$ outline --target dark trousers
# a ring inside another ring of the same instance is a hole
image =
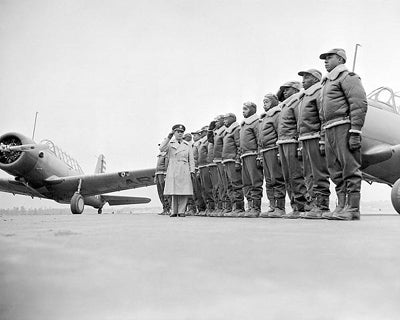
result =
[[[266,183],[266,189],[268,200],[272,201],[276,199],[280,199],[285,198],[286,192],[285,185],[285,181],[283,175],[281,166],[278,160],[278,148],[269,150],[262,153],[264,174]]]
[[[320,195],[326,197],[330,197],[330,190],[329,173],[325,157],[321,156],[319,146],[319,138],[314,139],[308,139],[302,141],[303,147],[303,153],[307,156],[303,157],[304,167],[305,170],[308,166],[310,168],[312,176],[312,189],[316,196]]]
[[[199,167],[200,173],[200,178],[203,195],[203,199],[205,200],[206,204],[210,203],[214,203],[214,200],[212,192],[212,184],[209,171],[209,167],[201,167],[200,169]]]
[[[306,196],[307,191],[305,185],[302,169],[301,162],[297,158],[297,143],[286,143],[279,145],[279,151],[284,179],[285,179],[286,187],[291,203],[293,210],[304,211],[304,207],[307,201]]]
[[[228,195],[228,182],[225,170],[223,165],[222,162],[218,162],[220,163],[217,163],[218,177],[218,195],[219,201],[223,201],[224,202],[229,200]]]
[[[200,211],[205,210],[205,200],[203,199],[202,186],[201,188],[200,176],[196,174],[194,177],[192,177],[193,190],[194,194],[193,196],[195,204],[199,210]]]
[[[165,175],[163,174],[157,174],[156,177],[156,182],[157,190],[159,198],[164,210],[169,210],[171,206],[170,201],[170,197],[164,195],[165,181]]]
[[[250,155],[242,158],[243,166],[242,171],[243,189],[249,188],[246,191],[247,195],[246,196],[248,200],[261,200],[262,196],[263,174],[261,169],[257,167],[256,160],[258,155]]]
[[[349,150],[348,144],[350,124],[344,124],[326,129],[325,136],[326,160],[327,158],[328,169],[332,180],[336,186],[336,192],[346,194],[355,193],[359,193],[361,189],[361,173],[360,169],[361,165],[361,154],[360,150],[352,151]]]
[[[214,200],[214,201],[218,201],[219,197],[219,192],[218,173],[218,169],[216,164],[214,164],[209,166],[209,170],[212,187],[212,196]]]
[[[241,170],[237,170],[235,166],[235,162],[227,162],[223,164],[224,166],[224,170],[225,170],[228,181],[228,195],[232,203],[233,202],[243,202],[244,198],[243,193],[243,185],[242,181]]]
[[[309,154],[305,151],[303,146],[302,157],[303,155],[303,161],[302,165],[303,169],[303,174],[305,185],[307,190],[307,194],[306,197],[308,202],[313,202],[316,196],[313,187],[313,171],[311,166],[311,162],[309,158]]]

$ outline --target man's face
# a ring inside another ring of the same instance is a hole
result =
[[[225,126],[228,127],[236,120],[232,117],[230,116],[228,117],[224,117],[223,121]]]
[[[217,120],[216,123],[216,129],[217,129],[221,128],[224,124],[224,120],[225,119],[221,118]]]
[[[246,106],[247,105],[243,105],[243,114],[244,118],[247,118],[254,114],[255,112],[254,108]]]
[[[183,137],[184,131],[180,130],[175,130],[174,132],[174,136],[176,140],[181,141]]]
[[[343,64],[343,62],[341,58],[336,54],[330,54],[326,56],[325,61],[325,67],[328,72],[332,71],[334,68],[340,64]]]
[[[271,107],[272,103],[271,100],[267,99],[264,99],[263,102],[263,107],[265,111],[268,111]]]
[[[308,89],[310,87],[314,84],[318,82],[318,79],[313,76],[313,75],[306,73],[303,76],[302,84],[304,88],[304,89]]]
[[[284,98],[286,99],[293,95],[294,94],[298,92],[298,90],[292,87],[285,87],[283,91]]]
[[[200,138],[200,134],[196,133],[194,133],[193,136],[193,141],[195,142],[199,140]]]

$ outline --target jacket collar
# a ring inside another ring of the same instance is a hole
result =
[[[278,105],[270,109],[266,112],[266,116],[271,117],[276,113],[281,111],[281,107]]]
[[[347,71],[348,71],[347,67],[343,64],[341,64],[337,66],[323,77],[321,81],[322,83],[326,81],[326,80],[330,80],[332,81],[338,78],[338,77],[342,72]]]
[[[223,126],[216,130],[215,129],[214,135],[221,135],[226,129],[226,128],[223,124]]]
[[[312,95],[316,92],[322,88],[320,87],[322,87],[320,82],[318,82],[316,83],[310,87],[308,89],[304,90],[303,95],[310,96]]]
[[[202,143],[205,143],[207,140],[207,135],[205,136],[199,140],[201,144]]]
[[[228,133],[232,133],[238,126],[239,128],[239,123],[237,122],[232,123],[229,127],[226,128],[226,132]]]
[[[254,114],[251,116],[247,118],[246,118],[242,121],[242,125],[247,124],[247,125],[251,124],[255,121],[259,120],[259,118],[258,114],[254,113],[256,114]]]

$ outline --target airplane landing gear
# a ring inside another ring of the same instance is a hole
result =
[[[391,201],[394,208],[397,212],[398,213],[400,214],[400,179],[398,179],[395,183],[392,188],[391,195]]]
[[[98,214],[102,214],[102,208],[99,208],[98,210]]]
[[[82,195],[77,192],[75,192],[75,193],[71,199],[71,205],[70,203],[71,211],[74,214],[80,214],[83,212],[84,208],[84,200],[82,196]]]

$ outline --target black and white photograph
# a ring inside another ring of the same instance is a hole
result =
[[[222,320],[226,319],[329,320],[397,320],[400,316],[400,255],[400,61],[399,57],[400,2],[395,0],[288,0],[278,1],[264,0],[0,0],[0,320]]]

